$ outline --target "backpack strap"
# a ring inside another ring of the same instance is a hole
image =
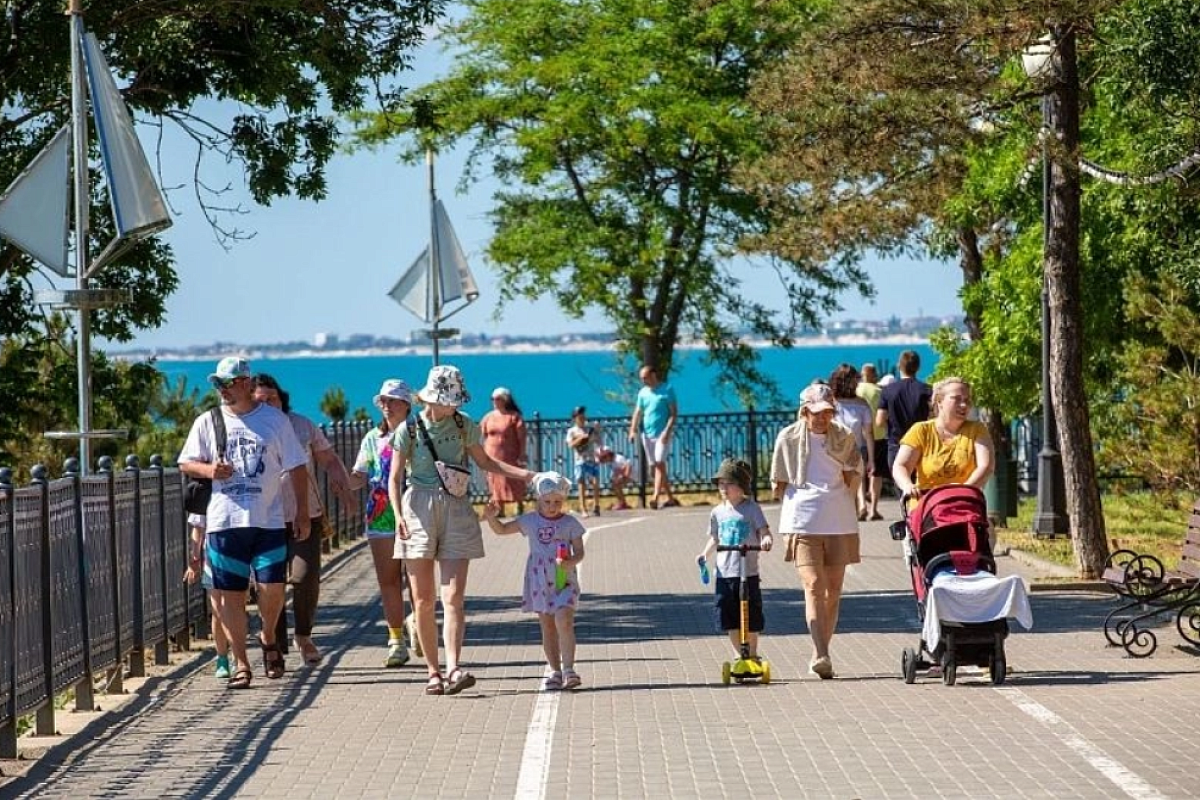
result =
[[[222,411],[219,406],[210,410],[210,416],[215,435],[215,443],[218,461],[224,458],[227,445],[227,434]]]

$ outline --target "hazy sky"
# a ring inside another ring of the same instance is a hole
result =
[[[366,333],[402,336],[424,325],[386,294],[423,248],[429,236],[428,189],[424,164],[410,166],[399,163],[397,144],[380,151],[337,155],[328,169],[328,198],[318,203],[281,198],[268,207],[256,206],[240,185],[222,203],[239,203],[249,212],[225,223],[255,235],[225,250],[203,216],[189,187],[169,189],[168,196],[174,213],[174,226],[162,235],[175,250],[180,287],[168,301],[168,319],[161,329],[142,333],[131,346],[170,347],[207,344],[216,341],[254,344],[311,339],[319,332],[342,334]],[[436,185],[464,248],[481,291],[480,299],[445,323],[469,332],[533,334],[604,331],[610,328],[598,314],[578,321],[565,318],[550,301],[506,306],[499,321],[494,320],[498,295],[494,275],[481,256],[491,233],[486,215],[495,183],[475,184],[463,195],[456,191],[466,150],[439,157]],[[867,265],[879,293],[873,304],[855,295],[842,297],[843,310],[830,319],[959,314],[960,271],[953,264],[883,261]],[[163,151],[164,186],[188,186],[192,155],[179,137],[169,138]],[[438,75],[448,61],[435,42],[424,49],[404,83],[412,88]],[[744,268],[743,290],[760,300],[778,293],[778,285],[769,269]],[[209,183],[242,182],[241,175],[218,172],[216,159],[210,159]],[[138,126],[153,163],[154,129]]]

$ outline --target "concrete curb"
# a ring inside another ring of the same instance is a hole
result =
[[[1080,579],[1074,569],[1047,560],[1022,550],[1009,548],[1007,554],[1024,565],[1041,573],[1030,580],[1030,592],[1073,592],[1106,593],[1110,591],[1106,583],[1099,580]]]

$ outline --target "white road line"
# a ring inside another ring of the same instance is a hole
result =
[[[542,692],[537,697],[522,756],[516,789],[514,797],[518,800],[541,800],[545,798],[550,771],[552,746],[559,699],[559,692]]]
[[[1138,775],[1125,767],[1087,739],[1063,719],[1049,709],[1033,700],[1017,688],[1003,687],[996,690],[1022,711],[1047,727],[1058,739],[1083,758],[1117,787],[1131,797],[1141,800],[1167,800],[1165,796]]]

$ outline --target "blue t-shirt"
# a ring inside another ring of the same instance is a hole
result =
[[[761,546],[761,536],[770,529],[761,507],[751,499],[745,498],[735,506],[723,501],[710,512],[709,536],[722,546],[737,546],[743,544]],[[743,565],[745,577],[759,575],[758,551],[748,551],[743,562],[740,552],[717,552],[716,559],[716,569],[721,577],[743,577]]]
[[[642,429],[648,436],[657,437],[663,433],[670,418],[672,408],[676,403],[675,393],[668,383],[661,383],[655,387],[643,386],[638,393],[635,407],[642,412]]]

